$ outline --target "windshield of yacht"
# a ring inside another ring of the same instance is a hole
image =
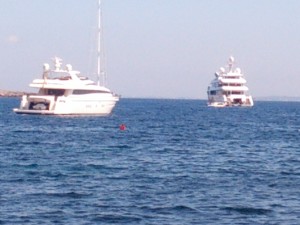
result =
[[[71,79],[71,77],[69,73],[64,71],[52,71],[47,73],[47,78],[50,79]]]
[[[56,96],[60,96],[64,95],[65,91],[65,89],[47,89],[41,88],[38,93],[41,95],[49,95]]]

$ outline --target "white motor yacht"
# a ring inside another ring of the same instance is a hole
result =
[[[105,116],[110,114],[118,101],[119,97],[104,86],[98,85],[93,81],[84,76],[81,75],[79,71],[74,71],[69,63],[64,69],[61,69],[61,59],[54,57],[54,69],[50,69],[49,64],[44,64],[43,78],[33,80],[29,87],[39,88],[38,94],[31,94],[23,95],[20,106],[19,108],[14,109],[14,112],[22,114],[59,114],[57,115],[91,114]]]
[[[100,21],[101,15],[100,8],[100,0],[99,0],[98,15],[98,47],[97,51],[98,55],[97,60],[97,70],[98,80],[97,84],[93,81],[86,77],[81,75],[79,71],[74,71],[69,63],[62,69],[62,60],[57,57],[54,58],[54,67],[52,70],[49,64],[44,64],[44,70],[41,79],[36,79],[31,82],[30,87],[38,88],[39,90],[37,94],[31,94],[23,95],[19,108],[14,109],[14,112],[20,114],[39,114],[74,115],[93,115],[106,116],[110,114],[118,101],[119,101],[119,96],[113,93],[101,83],[100,85],[100,78],[103,73],[100,62]]]
[[[252,106],[254,105],[253,101],[252,96],[247,93],[249,89],[246,85],[246,81],[242,73],[240,68],[234,68],[233,66],[234,62],[234,58],[230,56],[227,69],[221,67],[215,74],[215,78],[213,79],[208,87],[207,93],[208,95],[208,106],[216,107],[237,106]]]

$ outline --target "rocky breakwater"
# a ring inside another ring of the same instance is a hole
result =
[[[15,91],[0,90],[0,97],[20,97],[24,94],[26,94],[25,92]]]

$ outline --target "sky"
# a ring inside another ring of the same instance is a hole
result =
[[[138,98],[169,98],[206,99],[207,87],[218,69],[225,66],[230,56],[234,56],[237,65],[244,74],[251,94],[254,98],[272,96],[300,97],[300,0],[102,0],[103,47],[105,54],[105,68],[107,76],[106,86],[123,97]],[[44,63],[52,63],[51,59],[55,56],[62,58],[64,64],[72,64],[73,68],[95,80],[96,46],[97,0],[0,0],[0,90],[35,91],[28,86],[33,79],[42,77],[42,67]]]

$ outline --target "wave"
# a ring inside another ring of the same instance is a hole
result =
[[[96,222],[99,223],[101,222],[106,223],[119,223],[130,224],[140,222],[142,221],[142,218],[136,216],[118,215],[113,214],[108,214],[106,215],[93,215],[95,216],[89,215],[89,218],[90,216],[92,222]]]
[[[268,209],[261,208],[247,207],[225,207],[220,209],[232,212],[237,212],[241,214],[250,215],[264,215],[268,214],[272,212],[272,210]]]
[[[183,205],[176,205],[174,206],[157,207],[153,207],[145,206],[141,208],[144,210],[148,210],[157,213],[164,213],[162,214],[169,213],[198,213],[198,210],[189,206]]]
[[[68,192],[54,192],[42,193],[38,193],[28,194],[32,196],[36,196],[43,197],[41,196],[49,197],[66,198],[79,199],[87,197],[91,195],[90,193],[80,193],[72,191]]]

